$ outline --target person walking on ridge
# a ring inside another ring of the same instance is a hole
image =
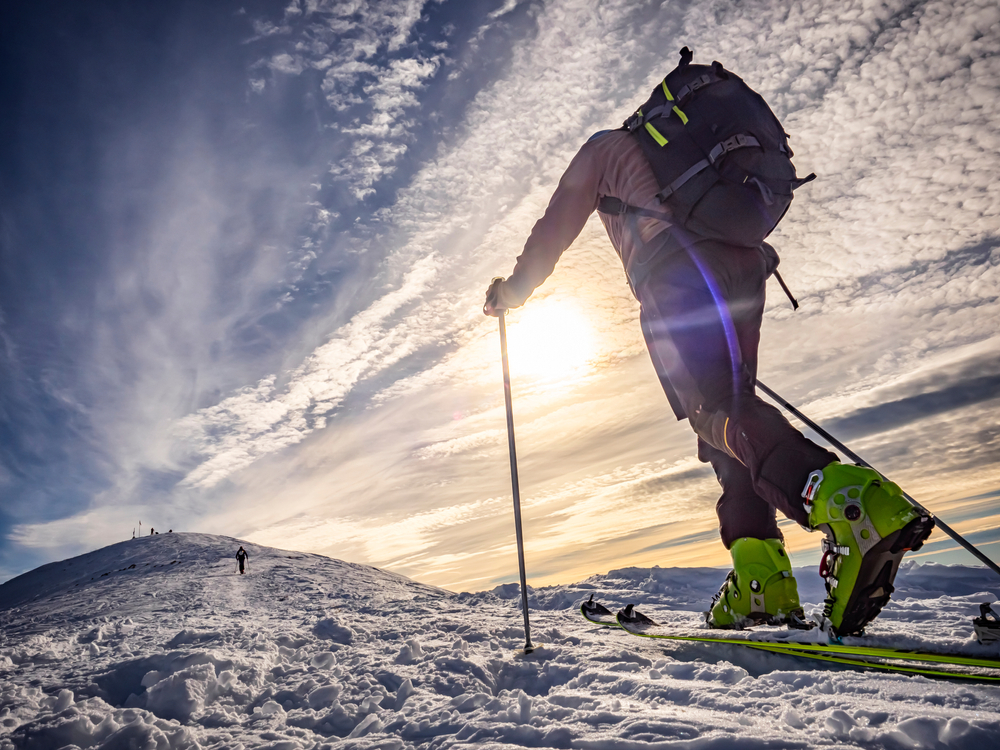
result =
[[[245,573],[244,568],[245,564],[248,560],[248,555],[243,546],[241,546],[236,554],[236,558],[238,563],[239,571],[241,575]]]
[[[919,548],[933,529],[933,518],[909,505],[898,487],[870,469],[840,463],[837,455],[807,439],[755,392],[766,279],[777,272],[778,254],[764,240],[789,207],[793,190],[816,176],[797,179],[784,130],[762,98],[716,61],[711,66],[691,64],[692,53],[684,47],[679,64],[620,129],[596,133],[579,150],[564,173],[542,217],[535,224],[509,278],[494,279],[487,292],[483,312],[494,317],[523,304],[552,271],[596,208],[625,269],[631,290],[640,304],[640,322],[650,357],[675,417],[687,420],[697,436],[698,459],[711,464],[723,491],[717,505],[721,539],[733,559],[733,569],[712,602],[705,619],[713,627],[728,628],[767,623],[807,627],[775,511],[806,528],[825,532],[820,570],[828,589],[822,624],[836,636],[859,633],[888,603],[899,562],[906,551]]]

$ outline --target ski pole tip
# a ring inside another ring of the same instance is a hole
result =
[[[523,648],[517,649],[514,653],[515,658],[524,657],[532,655],[536,658],[541,657],[543,658],[552,655],[551,650],[542,644],[527,642]]]

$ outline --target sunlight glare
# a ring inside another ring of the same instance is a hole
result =
[[[523,308],[512,312],[508,319],[508,355],[512,377],[546,382],[575,380],[588,371],[587,364],[596,357],[596,342],[592,326],[577,304],[549,297],[534,304],[530,302]]]

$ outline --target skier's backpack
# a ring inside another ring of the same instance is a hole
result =
[[[656,87],[648,100],[622,126],[637,138],[661,189],[656,197],[670,210],[673,224],[698,238],[710,238],[741,247],[759,247],[787,211],[795,188],[816,178],[813,174],[799,180],[796,176],[785,131],[762,97],[716,61],[711,66],[691,64],[692,53],[686,46],[680,51],[681,63]],[[615,197],[604,197],[599,204],[600,212],[613,214],[650,212],[623,203]]]

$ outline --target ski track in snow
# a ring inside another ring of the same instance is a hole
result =
[[[37,569],[0,586],[0,750],[242,748],[289,750],[329,748],[443,748],[456,746],[608,749],[895,748],[1000,748],[1000,686],[851,669],[733,646],[664,644],[589,625],[578,615],[578,605],[592,593],[612,609],[633,601],[654,615],[693,624],[726,573],[719,569],[624,569],[571,585],[532,590],[532,639],[544,646],[526,657],[518,586],[513,583],[479,594],[453,594],[375,568],[208,535],[174,533],[136,539]],[[901,647],[943,647],[971,655],[1000,656],[1000,647],[976,645],[970,624],[980,602],[998,598],[1000,579],[984,568],[904,564],[894,600],[869,629],[868,643]],[[823,594],[814,569],[797,571],[803,598],[815,609]],[[249,575],[236,575],[235,551],[242,543],[249,553]]]

